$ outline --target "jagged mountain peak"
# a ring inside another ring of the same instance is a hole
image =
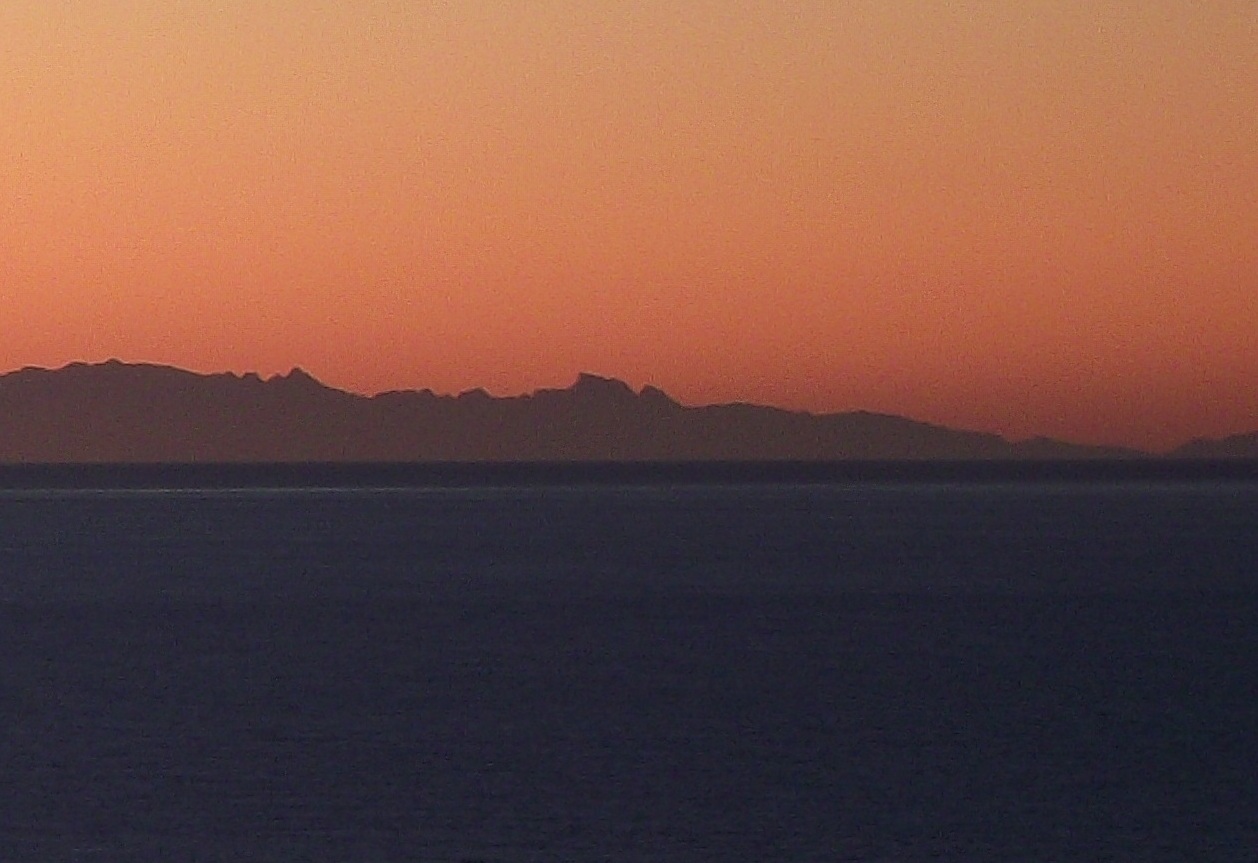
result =
[[[623,381],[612,377],[606,377],[587,372],[580,372],[574,384],[569,388],[572,393],[581,396],[604,396],[617,399],[632,398],[636,396],[631,387]]]

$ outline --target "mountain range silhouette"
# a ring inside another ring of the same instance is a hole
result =
[[[1139,457],[1147,454],[1128,449],[1086,446],[1043,438],[1011,443],[994,434],[957,430],[891,415],[863,412],[816,414],[743,403],[691,407],[650,386],[636,392],[621,381],[582,372],[572,386],[499,399],[479,389],[448,397],[427,390],[358,395],[327,386],[300,369],[265,379],[256,374],[200,374],[168,366],[110,361],[98,364],[74,363],[56,370],[29,367],[0,376],[0,464],[246,462],[511,462],[949,460],[1071,460]],[[1196,440],[1169,455],[1195,459],[1258,458],[1258,433],[1213,441]]]

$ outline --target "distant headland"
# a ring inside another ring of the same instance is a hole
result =
[[[570,387],[499,398],[478,389],[451,396],[426,390],[360,395],[328,387],[300,369],[265,379],[256,374],[201,374],[167,366],[110,361],[98,364],[75,363],[59,369],[26,368],[0,376],[0,464],[282,464],[286,463],[779,462],[1064,461],[1141,459],[1153,456],[1137,450],[1088,446],[1043,438],[1012,442],[990,433],[952,429],[897,416],[860,411],[817,414],[742,403],[687,407],[650,385],[636,392],[620,380],[582,373]],[[1159,458],[1193,460],[1258,459],[1257,433],[1213,441],[1195,440]]]

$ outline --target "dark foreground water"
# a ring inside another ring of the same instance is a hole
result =
[[[1249,862],[1258,859],[1258,482],[1209,481],[1076,483],[601,484],[389,490],[7,491],[0,498],[0,856],[3,861],[835,861],[1196,860]]]

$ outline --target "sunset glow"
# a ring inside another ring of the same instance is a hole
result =
[[[458,2],[171,0],[15,1],[0,10],[0,370],[115,357],[206,370],[281,372],[297,364],[329,384],[361,392],[426,387],[449,393],[480,386],[502,395],[569,383],[581,369],[663,388],[685,403],[747,400],[819,411],[868,409],[997,433],[1166,448],[1188,438],[1258,430],[1258,4],[1251,0],[932,2],[928,0],[693,0],[689,3],[480,0]]]

